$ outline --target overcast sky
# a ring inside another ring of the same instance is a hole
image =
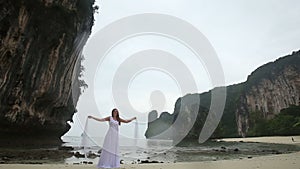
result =
[[[137,14],[150,13],[167,14],[182,19],[197,28],[208,40],[215,50],[223,69],[226,85],[238,83],[245,81],[250,73],[260,66],[268,62],[273,61],[280,57],[300,49],[300,1],[296,0],[230,0],[226,1],[220,0],[110,0],[96,0],[96,3],[99,7],[99,13],[95,14],[95,22],[90,39],[92,39],[106,26],[122,18]],[[78,112],[73,118],[75,122],[67,135],[80,135],[87,115],[89,114],[101,117],[110,115],[111,108],[119,106],[114,103],[114,99],[111,95],[112,85],[111,78],[121,64],[133,54],[139,51],[149,49],[160,49],[171,53],[175,55],[186,65],[190,68],[198,88],[197,92],[207,91],[213,87],[208,76],[204,66],[199,61],[194,58],[193,54],[176,41],[167,38],[156,36],[147,35],[128,39],[117,45],[106,55],[106,59],[101,63],[100,70],[98,65],[95,75],[90,77],[89,69],[92,64],[99,64],[95,56],[89,55],[90,51],[85,48],[83,52],[85,56],[84,66],[86,67],[85,79],[89,86],[93,86],[93,88],[88,88],[80,99],[77,107]],[[126,117],[134,115],[140,117],[140,133],[144,132],[147,112],[153,109],[172,112],[177,98],[186,94],[181,92],[173,78],[165,73],[153,69],[152,71],[146,71],[134,76],[128,89],[128,98],[131,104],[140,114],[121,114]],[[99,125],[93,124],[95,130],[90,133],[94,135],[105,132]],[[131,130],[133,124],[122,127],[124,130]],[[164,103],[163,106],[158,103]],[[96,48],[93,52],[97,52]]]

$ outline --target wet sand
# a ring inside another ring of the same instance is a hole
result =
[[[222,141],[236,141],[253,142],[268,143],[285,144],[289,144],[300,145],[300,136],[271,136],[269,137],[258,137],[240,138],[233,138],[219,139]],[[293,137],[293,141],[292,139]]]
[[[300,152],[295,153],[278,155],[257,157],[252,159],[247,159],[237,160],[239,159],[232,160],[228,160],[200,162],[179,163],[159,164],[139,164],[125,165],[121,165],[121,168],[128,169],[180,169],[184,168],[189,169],[210,169],[208,168],[215,169],[236,169],[240,168],[247,169],[255,169],[259,168],[264,169],[280,169],[284,168],[293,169],[299,169],[300,163]],[[95,165],[68,165],[56,164],[50,165],[52,164],[39,165],[25,164],[27,165],[19,164],[1,164],[0,168],[7,169],[58,169],[62,168],[67,169],[78,169],[76,168],[92,169],[96,168]]]

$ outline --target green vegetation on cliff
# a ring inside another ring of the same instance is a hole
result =
[[[251,125],[248,136],[261,136],[282,135],[282,136],[289,135],[299,135],[300,133],[300,106],[292,105],[289,107],[281,110],[281,112],[271,119],[266,119],[261,116],[261,112],[252,112],[252,117],[251,115],[250,122]]]

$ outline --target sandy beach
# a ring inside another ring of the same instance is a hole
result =
[[[284,168],[293,169],[299,169],[300,165],[300,152],[296,153],[277,155],[257,157],[252,159],[246,159],[224,160],[220,161],[198,162],[181,163],[159,164],[139,164],[125,165],[121,165],[121,168],[128,169],[181,169],[185,168],[186,169],[210,169],[208,168],[215,169],[237,169],[241,168],[246,169],[255,169],[259,168],[264,169],[280,169]],[[47,164],[43,165],[35,165],[25,164],[27,165],[19,164],[4,164],[0,166],[0,168],[7,169],[58,169],[62,168],[67,169],[75,169],[79,168],[92,169],[96,168],[95,165],[67,165],[57,164],[51,165]]]
[[[219,139],[222,141],[236,141],[253,142],[269,143],[284,144],[291,144],[300,145],[300,136],[274,136],[272,137],[258,137],[240,138],[233,138]],[[292,139],[293,137],[294,141],[293,143]]]
[[[220,169],[218,168],[227,169],[236,169],[240,168],[247,169],[255,169],[259,168],[268,169],[280,169],[284,168],[293,169],[300,169],[300,152],[294,152],[296,153],[274,155],[262,156],[249,158],[226,160],[213,161],[195,162],[171,163],[155,164],[130,164],[121,165],[121,168],[128,169],[180,169],[184,168],[189,169],[209,169],[207,168],[216,169]],[[71,169],[83,168],[88,169],[92,169],[96,168],[94,164],[92,165],[85,165],[63,164],[2,164],[0,166],[1,169],[54,169],[58,168]],[[267,137],[245,138],[238,138],[222,139],[222,141],[233,141],[256,142],[270,143],[291,144],[295,144],[300,145],[300,136],[293,136],[295,142],[291,141],[291,137]]]

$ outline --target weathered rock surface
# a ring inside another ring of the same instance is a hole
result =
[[[259,112],[261,117],[265,119],[272,119],[275,115],[279,114],[282,109],[287,108],[291,105],[300,105],[300,51],[298,51],[289,56],[284,57],[279,59],[274,62],[269,63],[259,68],[250,75],[247,80],[243,93],[240,98],[239,102],[239,106],[237,107],[236,114],[239,135],[245,136],[247,134],[249,127],[249,120],[251,112]]]
[[[67,122],[72,120],[78,96],[72,97],[72,83],[76,78],[74,75],[77,60],[87,39],[91,32],[91,28],[93,24],[93,8],[94,0],[0,0],[0,98],[0,132],[1,138],[18,137],[26,138],[29,137],[42,137],[54,139],[59,139],[61,135],[68,131],[70,127]]]
[[[259,117],[263,119],[270,120],[280,113],[283,109],[288,108],[292,105],[300,105],[300,50],[290,55],[280,58],[275,61],[262,66],[249,75],[247,81],[239,84],[227,86],[227,94],[225,107],[222,118],[212,137],[229,137],[246,136],[249,130],[250,124],[250,119],[257,118],[258,117],[253,117],[253,112],[257,112]],[[190,94],[180,98],[176,101],[174,112],[168,115],[172,118],[168,119],[161,116],[153,121],[149,122],[147,130],[145,134],[146,138],[151,138],[162,133],[173,124],[178,114],[189,117],[190,112],[199,111],[192,129],[184,133],[186,139],[198,139],[201,130],[206,119],[208,108],[209,110],[211,99],[211,91],[199,94],[191,94]],[[181,99],[188,100],[197,95],[199,96],[201,101],[198,111],[186,103],[179,105]],[[183,121],[182,125],[187,127],[188,121]],[[181,106],[185,108],[181,112],[180,110]]]

